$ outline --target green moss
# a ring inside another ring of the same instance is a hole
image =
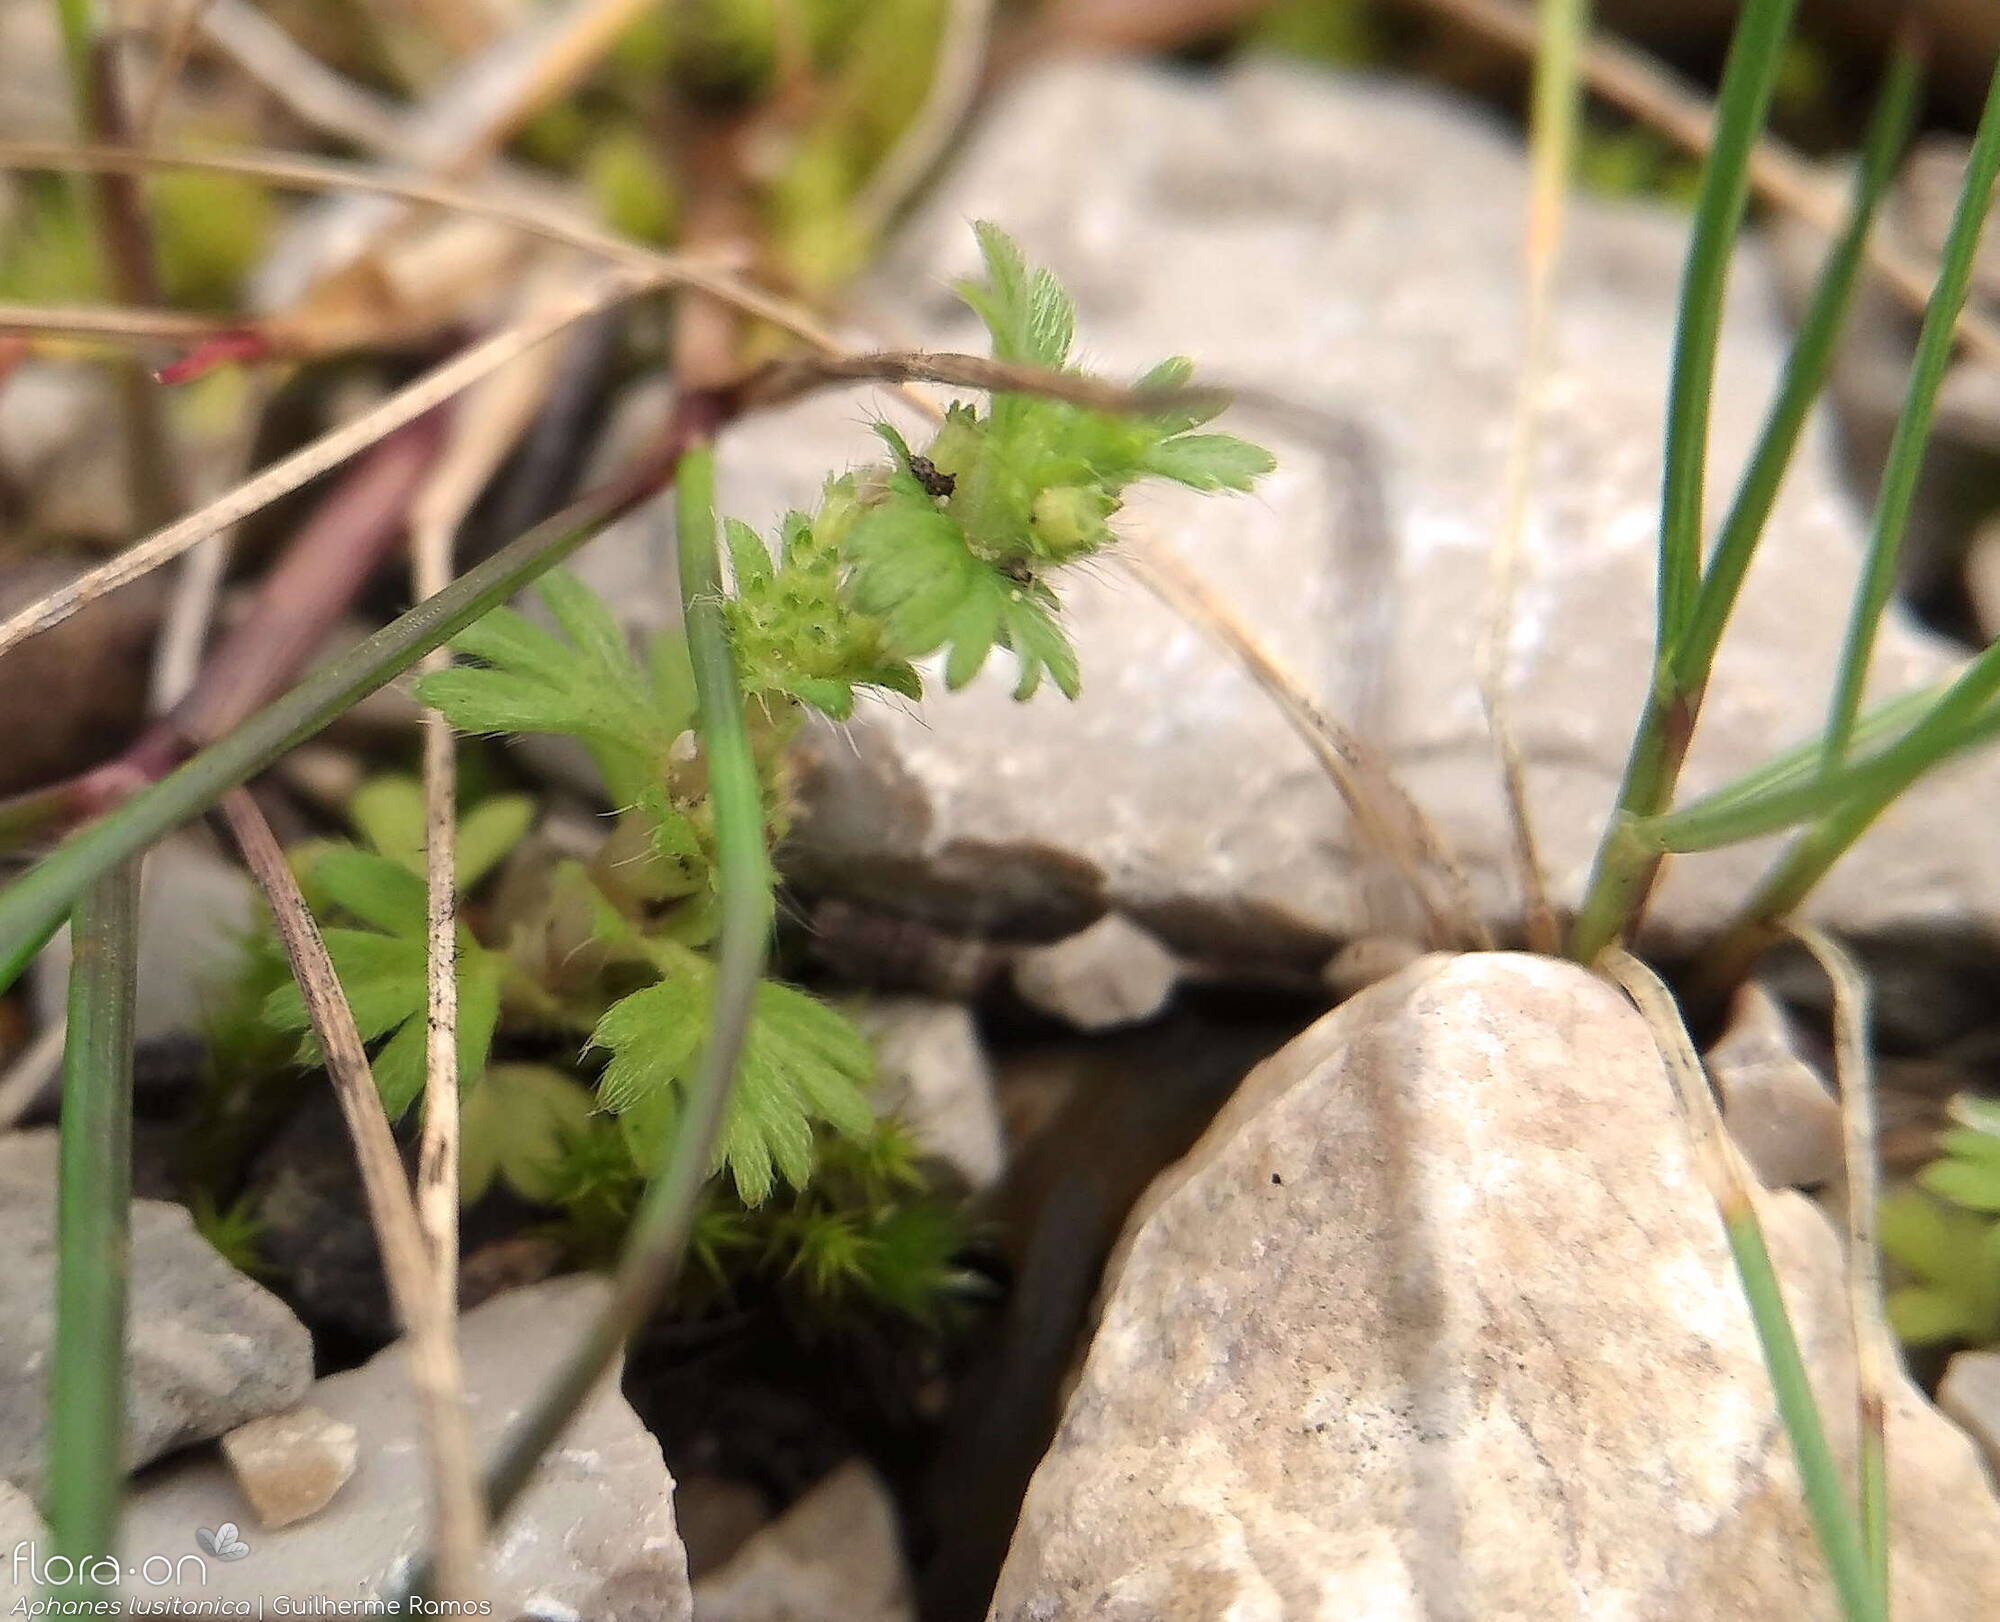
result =
[[[191,308],[227,311],[240,307],[242,284],[265,252],[275,220],[273,203],[263,186],[245,177],[188,170],[164,172],[148,180],[147,190],[162,290],[169,302]]]
[[[600,216],[610,228],[642,242],[663,245],[673,242],[679,228],[680,198],[673,179],[656,150],[635,125],[626,125],[599,138],[590,148],[582,169],[582,180]]]

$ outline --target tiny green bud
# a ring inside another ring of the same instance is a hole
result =
[[[1117,508],[1116,500],[1093,488],[1077,485],[1049,487],[1036,495],[1032,507],[1031,526],[1038,550],[1055,561],[1065,561],[1107,544],[1110,538],[1105,519]]]

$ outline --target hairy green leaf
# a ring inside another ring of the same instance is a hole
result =
[[[480,663],[432,673],[417,682],[417,697],[441,711],[455,728],[470,733],[541,733],[571,736],[589,748],[615,804],[632,805],[657,775],[675,740],[693,724],[690,696],[677,688],[659,659],[649,669],[639,664],[606,607],[587,587],[565,572],[555,571],[541,583],[540,597],[563,634],[557,635],[510,608],[495,609],[456,638],[455,647]]]
[[[778,1179],[802,1188],[812,1174],[815,1122],[851,1136],[866,1132],[873,1119],[864,1089],[873,1068],[867,1043],[839,1013],[805,993],[768,979],[760,984],[717,1157],[717,1169],[727,1168],[744,1203],[755,1206],[767,1197]],[[685,952],[664,979],[623,999],[605,1014],[591,1040],[612,1054],[599,1086],[603,1104],[623,1116],[635,1138],[648,1145],[673,1128],[706,1036],[713,970],[707,959]]]

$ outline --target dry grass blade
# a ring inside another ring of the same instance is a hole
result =
[[[833,350],[814,355],[791,356],[767,363],[736,388],[733,402],[740,411],[777,407],[818,389],[850,383],[933,384],[986,391],[1031,394],[1109,413],[1139,413],[1186,408],[1219,409],[1230,402],[1230,391],[1209,387],[1138,390],[1081,374],[955,352],[902,350],[856,353],[836,345]],[[928,402],[919,402],[928,415],[934,409]]]
[[[1215,639],[1240,662],[1326,769],[1365,839],[1389,859],[1409,885],[1436,944],[1491,949],[1494,943],[1474,901],[1468,880],[1444,836],[1396,782],[1383,759],[1362,738],[1328,714],[1225,601],[1174,552],[1127,525],[1120,551],[1135,574],[1167,607]]]
[[[50,1020],[0,1076],[0,1132],[10,1131],[19,1119],[47,1090],[59,1072],[65,1048],[66,1032],[63,1020]]]
[[[463,1385],[451,1320],[436,1309],[437,1293],[429,1287],[431,1264],[397,1147],[354,1019],[317,926],[274,834],[248,791],[239,787],[222,796],[221,808],[249,868],[272,911],[283,946],[297,980],[353,1145],[390,1293],[409,1339],[412,1374],[423,1408],[433,1470],[442,1597],[478,1602],[478,1540],[466,1547],[463,1530],[481,1525],[476,1466],[465,1409],[456,1395]],[[458,1586],[446,1590],[441,1574],[452,1571]],[[457,1546],[447,1552],[447,1539],[456,1536]]]
[[[618,273],[555,310],[532,317],[465,350],[403,388],[353,422],[333,430],[182,519],[175,521],[0,623],[0,657],[29,637],[65,620],[85,606],[150,571],[367,448],[579,320],[642,289],[649,279],[634,273]]]
[[[308,126],[381,156],[399,157],[400,125],[394,105],[334,72],[246,0],[197,0],[200,27],[208,42]]]
[[[1552,956],[1560,950],[1560,930],[1550,898],[1534,832],[1523,761],[1514,729],[1507,691],[1507,661],[1513,639],[1522,549],[1541,440],[1546,388],[1553,358],[1554,284],[1562,242],[1568,182],[1575,158],[1577,46],[1587,17],[1587,0],[1557,0],[1545,8],[1536,51],[1531,140],[1531,176],[1525,249],[1525,332],[1505,481],[1505,510],[1489,567],[1489,602],[1476,655],[1480,696],[1500,764],[1523,900],[1525,937],[1530,949]]]
[[[545,203],[495,195],[489,190],[371,166],[262,151],[208,153],[52,142],[0,141],[0,169],[138,173],[177,168],[240,175],[292,190],[376,193],[508,225],[543,240],[577,247],[660,281],[695,288],[795,335],[826,354],[847,354],[847,350],[810,309],[752,286],[722,262],[661,252],[606,230],[565,209]]]
[[[1706,154],[1712,141],[1713,115],[1708,99],[1680,82],[1646,55],[1599,32],[1594,35],[1583,57],[1584,75],[1594,92],[1643,120],[1698,157]],[[1768,134],[1759,141],[1751,156],[1749,172],[1753,190],[1762,200],[1791,214],[1830,238],[1840,232],[1846,212],[1840,186],[1824,182],[1805,160]],[[1408,0],[1431,11],[1448,16],[1525,53],[1533,52],[1537,38],[1535,13],[1523,0]],[[1920,315],[1927,306],[1937,277],[1937,265],[1877,238],[1866,246],[1867,263],[1880,279]],[[1970,306],[1960,314],[1955,333],[1967,349],[1989,363],[2000,364],[2000,325]]]
[[[1875,1090],[1870,1037],[1870,999],[1867,981],[1846,949],[1815,928],[1794,924],[1792,932],[1819,963],[1833,990],[1836,1077],[1841,1100],[1847,1217],[1847,1285],[1857,1378],[1857,1449],[1860,1461],[1862,1533],[1886,1609],[1889,1587],[1888,1495],[1889,1491],[1886,1425],[1887,1390],[1898,1361],[1885,1316],[1877,1225],[1880,1191]]]
[[[216,608],[233,551],[234,531],[226,528],[208,537],[185,555],[159,633],[151,679],[151,711],[157,715],[167,714],[197,685]],[[259,424],[273,388],[269,379],[258,375],[251,382],[226,474],[217,482],[232,483],[241,479],[252,457]]]
[[[0,333],[39,337],[68,337],[130,343],[192,344],[216,336],[225,326],[213,317],[173,311],[110,306],[39,306],[0,302]]]
[[[456,786],[455,739],[441,714],[425,713],[422,762],[427,900],[427,991],[424,1105],[418,1152],[416,1212],[432,1266],[432,1309],[447,1326],[457,1319],[457,1292],[460,1130],[457,1029]],[[451,582],[455,539],[463,518],[542,400],[559,352],[552,346],[529,353],[476,388],[454,420],[451,440],[412,507],[410,522],[414,593],[419,600],[429,600]],[[477,1578],[467,1556],[485,1541],[484,1510],[477,1493],[439,1493],[438,1571],[444,1592],[461,1592]],[[452,1402],[463,1403],[462,1373],[454,1356],[448,1374]],[[434,670],[450,662],[442,648],[424,662]]]
[[[992,29],[993,0],[949,0],[944,32],[923,104],[853,201],[852,214],[857,227],[867,239],[877,236],[895,216],[951,144],[978,95]]]
[[[145,144],[155,129],[175,84],[189,56],[205,10],[213,0],[179,0],[161,33],[157,65],[135,113],[133,135],[137,144]]]

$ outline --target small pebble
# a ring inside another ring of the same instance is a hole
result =
[[[358,1455],[357,1428],[309,1406],[252,1421],[222,1436],[220,1446],[234,1478],[264,1529],[271,1530],[303,1520],[326,1506],[354,1472]]]

